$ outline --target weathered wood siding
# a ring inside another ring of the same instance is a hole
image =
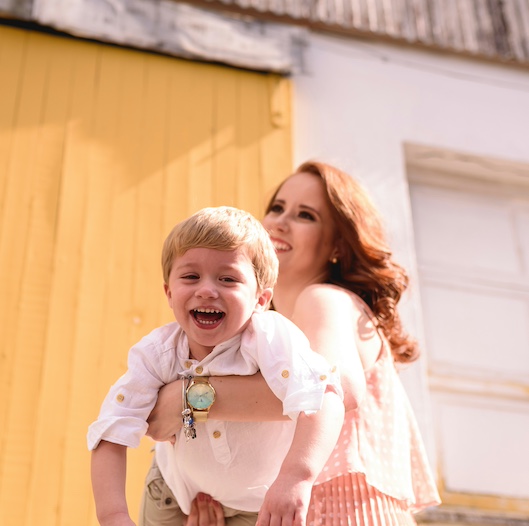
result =
[[[289,82],[279,77],[190,62],[0,26],[0,290],[0,349],[0,522],[1,526],[95,524],[85,433],[112,381],[125,370],[128,347],[156,326],[172,319],[164,298],[159,260],[162,241],[174,223],[203,206],[226,204],[240,206],[260,216],[267,192],[291,169]],[[128,495],[132,510],[137,510],[151,444],[146,438],[141,448],[130,452]]]
[[[250,13],[259,18],[279,19],[330,31],[357,36],[383,37],[394,41],[431,47],[491,59],[529,65],[529,0],[188,0],[191,4],[220,9],[230,9]]]

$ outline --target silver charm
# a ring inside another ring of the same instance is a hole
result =
[[[196,430],[194,426],[194,421],[192,417],[192,411],[187,407],[182,413],[184,433],[187,441],[190,439],[196,439]]]
[[[187,403],[186,391],[186,387],[188,387],[192,379],[192,376],[188,376],[187,379],[187,386],[186,386],[186,382],[183,382],[182,387],[182,391],[183,409],[182,413],[183,428],[186,439],[186,443],[190,439],[196,439],[196,429],[194,423],[193,415],[192,411]]]

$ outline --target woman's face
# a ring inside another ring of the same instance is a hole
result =
[[[276,250],[280,265],[280,278],[287,274],[308,282],[323,282],[328,278],[329,262],[333,257],[339,257],[336,245],[336,229],[325,192],[323,182],[320,177],[309,173],[298,173],[287,179],[280,188],[268,212],[263,220],[263,224],[269,233]]]

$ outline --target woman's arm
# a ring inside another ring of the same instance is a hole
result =
[[[359,336],[358,321],[362,314],[347,292],[339,288],[325,285],[314,285],[306,288],[299,296],[291,320],[306,334],[312,349],[322,355],[332,364],[338,364],[344,391],[344,404],[346,410],[357,408],[365,393],[365,377],[363,368],[355,342],[363,336]],[[210,411],[210,418],[231,421],[274,421],[287,419],[282,413],[282,403],[271,391],[261,373],[250,376],[234,376],[210,377],[210,381],[217,393],[216,400]],[[162,387],[160,391],[157,403],[148,419],[149,427],[147,435],[158,441],[171,440],[181,429],[182,393],[182,379]]]
[[[330,364],[336,364],[339,369],[344,396],[345,411],[357,408],[365,394],[366,386],[364,370],[358,349],[357,342],[363,338],[359,334],[359,319],[363,314],[353,300],[348,292],[336,286],[322,285],[313,285],[304,289],[297,299],[292,315],[292,320],[304,333],[308,339],[312,350],[324,356]]]
[[[210,382],[217,394],[215,402],[211,408],[208,418],[229,421],[269,421],[288,420],[288,417],[283,415],[282,402],[273,393],[260,373],[249,376],[228,376],[210,377]],[[158,400],[147,421],[149,425],[147,435],[158,441],[164,441],[169,440],[180,431],[182,423],[182,380],[178,380],[164,386],[159,393]]]

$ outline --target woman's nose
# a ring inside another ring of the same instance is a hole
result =
[[[288,222],[286,221],[286,217],[283,213],[282,215],[278,217],[276,224],[276,229],[280,232],[285,232],[288,228]]]
[[[268,231],[272,234],[274,231],[279,232],[283,232],[287,230],[287,224],[285,214],[280,214],[270,218],[265,222],[265,226]]]

